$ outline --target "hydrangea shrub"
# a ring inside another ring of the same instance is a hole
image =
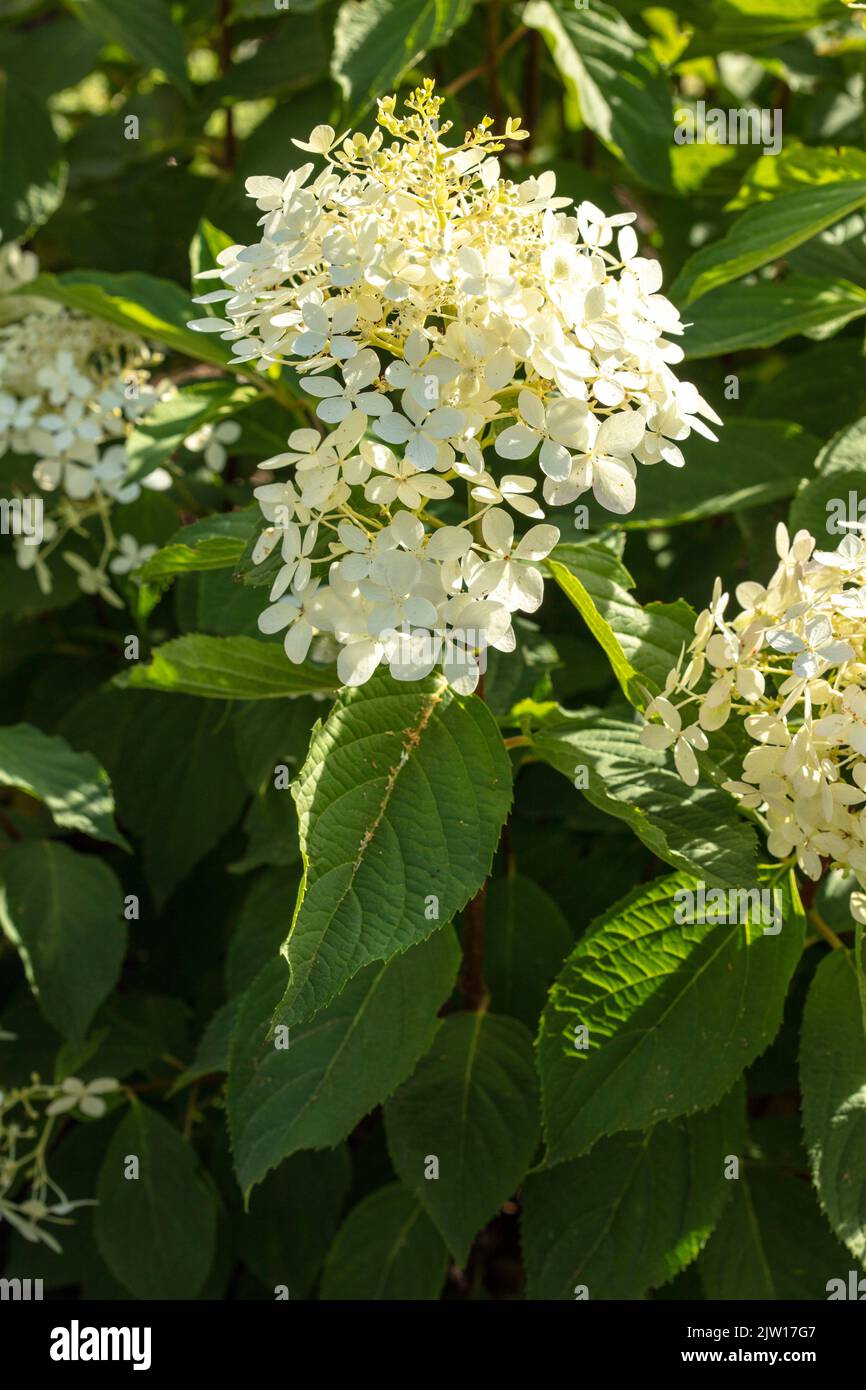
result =
[[[629,1301],[655,1331],[622,1347],[654,1363],[662,1328],[757,1322],[805,1350],[816,1303],[862,1297],[866,1282],[866,499],[866,210],[862,6],[831,0],[712,0],[700,7],[551,2],[151,0],[25,5],[0,5],[0,1263],[0,1297],[75,1298],[78,1331],[110,1300],[112,1325],[166,1316],[165,1304],[227,1303],[226,1336],[250,1301]],[[749,1309],[766,1301],[813,1303],[802,1315]],[[226,1341],[197,1342],[201,1374]]]

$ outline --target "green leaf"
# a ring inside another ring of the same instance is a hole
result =
[[[645,1127],[716,1104],[746,1067],[769,1045],[781,1025],[785,996],[804,941],[804,917],[791,883],[781,889],[781,931],[768,934],[754,909],[746,923],[713,921],[710,902],[704,923],[676,921],[701,882],[681,873],[638,886],[592,925],[569,958],[550,995],[537,1042],[549,1162],[557,1163],[586,1151],[602,1136]],[[726,898],[729,917],[743,916],[740,899]],[[755,889],[774,881],[754,878]],[[742,893],[753,885],[743,878]]]
[[[795,38],[827,20],[838,18],[839,12],[834,0],[713,0],[712,4],[703,6],[687,52],[689,58],[729,51],[752,53]]]
[[[796,335],[826,336],[866,313],[866,290],[844,279],[830,281],[793,274],[776,281],[761,280],[754,284],[741,283],[725,286],[702,299],[688,314],[689,323],[682,341],[686,359],[713,357],[740,350],[768,347]]]
[[[134,1102],[112,1137],[97,1179],[95,1230],[98,1247],[112,1274],[138,1299],[192,1299],[199,1292],[211,1268],[215,1252],[216,1214],[215,1202],[198,1173],[194,1152],[160,1113]],[[138,1159],[138,1177],[130,1176],[130,1157]]]
[[[402,1184],[417,1197],[437,1227],[458,1264],[466,1265],[473,1239],[520,1184],[533,1157],[538,1139],[538,1099],[530,1033],[516,1020],[483,1013],[461,1013],[446,1018],[430,1050],[407,1081],[384,1108],[389,1151]],[[427,1176],[432,1157],[438,1161],[437,1177]]]
[[[759,384],[745,407],[752,418],[794,420],[818,439],[825,439],[866,412],[866,376],[862,345],[856,338],[840,337],[824,343],[819,343],[784,358],[777,373]],[[815,392],[814,383],[820,380],[834,381],[833,393]]]
[[[169,9],[161,0],[149,0],[145,6],[138,0],[65,0],[69,7],[79,20],[108,43],[117,45],[148,70],[155,69],[163,71],[179,89],[188,95],[190,91],[186,68],[185,45],[183,35],[173,22]]]
[[[59,1055],[55,1074],[58,1079],[64,1074],[73,1074],[85,1080],[106,1076],[122,1079],[132,1072],[146,1070],[150,1064],[159,1063],[162,1058],[186,1055],[189,1006],[178,996],[114,992],[93,1019],[90,1037],[103,1035],[95,1051],[85,1060],[78,1060],[64,1072]]]
[[[247,100],[259,100],[272,94],[309,86],[327,74],[331,15],[326,26],[318,15],[313,15],[301,24],[293,23],[291,19],[254,48],[248,57],[242,54],[218,80],[205,89],[210,106]],[[301,12],[296,0],[289,0],[293,18]],[[273,23],[275,7],[272,2],[268,14]]]
[[[182,528],[136,572],[142,583],[168,584],[175,576],[186,573],[235,568],[244,552],[248,539],[253,533],[257,521],[252,507],[231,512],[219,513],[201,519]]]
[[[28,723],[0,728],[0,785],[14,786],[46,804],[58,826],[78,831],[125,849],[130,848],[114,823],[114,800],[108,774],[89,753],[76,753],[63,738],[48,735]]]
[[[769,202],[763,202],[749,209],[735,221],[723,239],[706,245],[690,257],[669,291],[669,296],[677,305],[688,306],[706,293],[784,256],[790,251],[859,207],[866,199],[866,179],[821,185],[782,195]]]
[[[45,1018],[67,1038],[81,1038],[101,1002],[116,983],[126,946],[126,930],[122,920],[122,888],[113,872],[101,860],[77,853],[59,842],[31,841],[9,845],[0,857],[0,926],[19,953]]]
[[[486,901],[485,946],[485,975],[495,1012],[519,1019],[534,1032],[550,986],[573,943],[572,934],[555,901],[531,879],[516,874],[495,880],[489,884]]]
[[[704,785],[686,789],[666,754],[646,748],[640,741],[640,725],[605,715],[581,714],[545,728],[532,738],[532,751],[573,781],[579,769],[585,769],[580,789],[591,804],[625,822],[654,854],[673,867],[696,873],[713,885],[734,887],[757,882],[757,838],[750,824],[741,816],[729,794]]]
[[[236,1024],[240,1001],[232,998],[220,1006],[209,1021],[200,1038],[192,1061],[170,1088],[169,1095],[174,1095],[202,1077],[221,1072],[228,1073],[231,1037]]]
[[[291,767],[293,774],[304,763],[310,739],[310,731],[321,709],[321,702],[311,697],[294,699],[290,702],[256,701],[242,704],[233,714],[233,725],[239,760],[251,792],[259,794],[277,786],[277,770]],[[285,774],[280,772],[281,786]]]
[[[118,689],[100,692],[81,702],[64,723],[63,731],[73,745],[91,749],[110,771],[123,824],[142,839],[142,865],[157,902],[162,905],[177,885],[234,824],[248,795],[239,769],[231,728],[227,723],[225,705],[214,700],[178,699],[155,692]]]
[[[395,90],[403,73],[428,51],[442,46],[468,18],[472,7],[471,0],[344,0],[336,17],[331,72],[351,110],[349,119],[352,124],[380,97],[384,97]]]
[[[285,963],[278,958],[265,967],[243,997],[231,1043],[227,1104],[236,1172],[244,1196],[286,1157],[300,1149],[331,1147],[344,1138],[367,1112],[393,1092],[430,1045],[438,1027],[437,1010],[451,992],[459,958],[453,931],[445,929],[387,964],[368,965],[314,1021],[289,1029],[287,1047],[276,1046],[282,1035],[271,1033],[271,1022],[283,1024],[283,1014],[273,1015],[285,984]]]
[[[656,189],[670,190],[673,119],[669,89],[649,45],[612,6],[596,0],[587,8],[557,7],[545,0],[533,0],[523,9],[522,22],[543,34],[566,90],[566,115],[572,127],[579,121],[597,135],[618,159],[623,160],[643,182]]]
[[[4,241],[27,237],[53,214],[62,200],[67,167],[44,100],[15,77],[0,69],[0,159],[3,169],[3,178],[0,187],[0,226]]]
[[[361,687],[342,691],[326,721],[314,729],[308,758],[293,786],[298,812],[305,876],[286,946],[291,978],[285,1001],[294,1022],[307,1017],[328,1002],[358,970],[371,961],[385,960],[423,939],[462,908],[485,880],[512,797],[511,765],[493,716],[476,696],[459,696],[438,677],[403,685],[382,674]]]
[[[336,690],[338,682],[334,668],[311,663],[295,664],[288,660],[281,644],[270,643],[243,636],[218,637],[201,634],[189,634],[170,641],[155,649],[150,662],[136,665],[116,679],[119,686],[158,690],[213,699],[274,699]]]
[[[795,138],[788,137],[780,154],[761,155],[749,168],[737,193],[725,206],[730,210],[742,209],[805,188],[840,182],[860,180],[866,177],[866,152],[850,147],[804,145]]]
[[[296,896],[297,873],[279,869],[269,869],[257,876],[251,884],[230,940],[226,957],[225,974],[227,992],[231,997],[245,992],[268,963],[276,958],[285,935],[286,904]]]
[[[527,1273],[527,1298],[571,1301],[580,1296],[592,1300],[640,1299],[651,1289],[664,1284],[697,1257],[737,1183],[725,1179],[726,1158],[741,1154],[745,1141],[744,1092],[740,1084],[716,1109],[654,1127],[647,1133],[628,1134],[602,1140],[587,1156],[529,1176],[523,1189],[522,1243]]]
[[[70,271],[59,275],[41,274],[19,292],[42,297],[105,320],[127,331],[155,341],[170,349],[220,367],[227,367],[234,362],[228,345],[215,335],[196,332],[185,325],[198,316],[188,294],[173,282],[138,272],[115,274],[98,271]],[[233,368],[244,374],[244,367]]]
[[[812,471],[820,441],[789,420],[739,418],[726,422],[718,444],[693,434],[685,446],[686,468],[677,470],[665,464],[640,470],[637,505],[627,518],[616,518],[616,524],[630,530],[673,525],[764,505],[790,495]]]
[[[244,854],[227,866],[230,873],[243,874],[264,865],[284,867],[299,866],[300,848],[298,841],[297,813],[291,797],[287,795],[288,788],[271,785],[255,794],[244,819],[243,831],[248,838]],[[298,885],[296,881],[291,901],[296,899]]]
[[[241,637],[280,649],[282,645],[279,636],[262,637],[258,625],[258,620],[269,601],[267,592],[250,585],[248,578],[238,570],[230,573],[224,569],[221,573],[212,572],[201,575],[196,586],[194,617],[191,612],[188,625],[191,630],[221,637]],[[318,666],[324,680],[331,679],[333,689],[338,682],[334,666]],[[308,659],[305,666],[315,668],[317,663]],[[287,665],[289,659],[283,654]]]
[[[683,646],[693,640],[695,613],[683,599],[669,605],[652,603],[643,608],[629,592],[634,586],[634,580],[613,551],[603,544],[591,542],[586,544],[558,546],[546,565],[559,586],[577,609],[592,635],[600,645],[626,698],[639,709],[644,705],[642,686],[653,692],[661,689],[670,670],[676,663]]]
[[[448,1267],[448,1254],[440,1236],[415,1197],[395,1182],[379,1189],[355,1206],[340,1229],[327,1258],[320,1295],[323,1300],[352,1301],[433,1301],[439,1297]]]
[[[866,219],[862,210],[855,212],[789,253],[788,262],[794,270],[813,277],[844,278],[862,287],[866,286]]]
[[[789,514],[789,523],[793,530],[807,529],[817,538],[820,549],[826,535],[830,537],[829,548],[834,548],[846,531],[839,523],[846,520],[864,520],[861,504],[864,470],[866,466],[866,415],[837,433],[819,453],[815,461],[814,476],[802,486],[793,499]]]
[[[803,1128],[819,1200],[835,1232],[861,1265],[866,1265],[866,1036],[854,961],[848,952],[837,948],[822,961],[811,984],[804,1013],[800,1057],[800,1074],[803,1103]]]
[[[706,1298],[719,1301],[797,1300],[810,1301],[827,1299],[829,1280],[846,1277],[850,1261],[843,1246],[836,1241],[819,1209],[813,1189],[805,1180],[782,1170],[749,1166],[731,1185],[732,1197],[697,1266]]]
[[[220,379],[212,381],[203,381],[181,387],[176,394],[158,403],[145,415],[139,418],[126,443],[127,454],[130,460],[129,481],[140,481],[159,466],[169,460],[186,439],[204,424],[221,420],[234,415],[260,398],[261,393],[252,385],[239,386],[231,380]]]
[[[275,1291],[280,1284],[287,1286],[290,1299],[308,1297],[333,1238],[341,1207],[347,1194],[351,1178],[351,1162],[345,1145],[330,1151],[297,1153],[279,1166],[252,1195],[248,1211],[237,1216],[235,1228],[238,1252],[241,1258],[266,1287]]]
[[[40,17],[40,25],[4,32],[0,38],[0,68],[14,72],[16,79],[44,99],[54,93],[73,86],[84,79],[96,67],[101,45],[95,37],[72,18],[47,14]],[[9,233],[3,222],[4,240]]]
[[[216,268],[218,264],[217,257],[219,253],[235,243],[233,238],[217,227],[208,218],[202,218],[191,241],[189,250],[190,278],[193,283],[200,272]]]

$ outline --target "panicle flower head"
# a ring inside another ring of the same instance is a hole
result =
[[[817,881],[826,862],[853,874],[866,887],[866,542],[854,527],[834,551],[817,549],[814,537],[803,529],[791,539],[782,525],[776,535],[778,565],[768,585],[748,580],[735,589],[739,612],[728,615],[729,596],[717,580],[709,608],[697,617],[694,639],[666,680],[664,692],[649,703],[642,739],[650,748],[673,748],[678,771],[688,785],[696,785],[700,773],[694,749],[707,750],[712,734],[737,717],[753,744],[743,758],[741,775],[723,784],[742,804],[760,815],[766,827],[768,851],[779,860],[794,857],[804,873]]]
[[[498,135],[487,117],[452,145],[439,98],[428,80],[409,97],[400,116],[393,96],[380,99],[376,133],[338,136],[330,126],[318,126],[298,147],[316,157],[282,177],[254,176],[245,184],[260,212],[258,242],[226,248],[200,277],[222,282],[196,301],[217,310],[191,325],[229,341],[238,363],[293,365],[321,426],[292,433],[287,452],[261,466],[292,469],[291,480],[257,489],[270,526],[257,553],[260,561],[281,550],[266,630],[289,624],[289,656],[303,660],[315,631],[337,637],[341,679],[358,684],[385,661],[396,677],[415,678],[440,663],[457,683],[471,689],[479,675],[472,651],[513,644],[510,614],[537,609],[543,592],[540,562],[559,539],[556,527],[538,524],[516,541],[508,508],[532,520],[591,491],[601,508],[622,515],[635,505],[638,464],[684,464],[680,446],[694,429],[714,440],[705,418],[721,423],[693,386],[678,380],[673,369],[684,355],[674,339],[683,330],[676,309],[662,294],[659,261],[640,255],[632,211],[613,214],[557,194],[552,171],[513,182],[496,158],[506,143],[527,137],[515,118]],[[454,515],[454,482],[467,484],[472,514],[454,525],[441,524]],[[435,641],[466,618],[476,624],[471,640],[446,641],[444,658]],[[532,458],[533,473],[508,467]],[[331,566],[313,579],[312,565]]]
[[[142,487],[129,478],[131,462],[124,444],[136,421],[167,393],[149,384],[153,355],[143,341],[114,327],[40,298],[9,293],[32,279],[37,270],[35,257],[12,244],[0,249],[0,339],[0,458],[8,454],[36,456],[32,476],[39,493],[51,497],[51,510],[42,523],[41,538],[31,534],[18,536],[15,548],[19,567],[33,570],[43,593],[51,592],[52,578],[47,561],[68,533],[79,530],[84,520],[98,515],[106,526],[106,544],[101,562],[94,568],[73,553],[65,553],[84,592],[99,592],[111,605],[123,606],[106,577],[106,561],[115,548],[107,519],[111,508],[137,499]],[[165,487],[166,475],[159,470],[145,480],[145,486]]]

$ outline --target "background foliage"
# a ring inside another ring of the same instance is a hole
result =
[[[70,1196],[100,1200],[60,1233],[61,1254],[0,1225],[3,1271],[89,1298],[308,1298],[572,1298],[579,1283],[595,1298],[816,1298],[866,1256],[866,1048],[852,959],[815,931],[814,913],[849,942],[845,884],[825,878],[813,903],[786,874],[761,868],[785,893],[785,929],[675,926],[672,895],[698,878],[723,887],[757,883],[762,848],[752,827],[709,779],[688,794],[663,757],[640,747],[630,701],[662,682],[714,581],[770,576],[775,522],[825,531],[827,500],[860,488],[864,465],[866,266],[863,24],[841,0],[713,0],[665,5],[451,0],[176,0],[0,0],[0,228],[39,253],[40,293],[138,331],[160,346],[181,395],[138,427],[132,446],[142,473],[169,462],[176,485],[128,504],[129,530],[160,547],[116,610],[60,581],[50,599],[0,551],[0,1026],[0,1084],[118,1077],[104,1117],[60,1122],[51,1139],[50,1169]],[[519,654],[490,662],[485,702],[384,678],[342,695],[328,666],[293,667],[255,627],[263,596],[249,574],[250,476],[308,416],[288,373],[265,381],[224,374],[225,344],[187,331],[191,273],[256,228],[243,180],[299,163],[292,141],[323,121],[369,129],[375,97],[434,75],[458,128],[519,111],[533,138],[507,154],[516,174],[553,167],[563,194],[632,212],[687,322],[688,374],[726,422],[720,445],[689,439],[686,470],[642,470],[638,507],[625,521],[592,511],[590,531],[563,535],[543,610],[522,628]],[[675,113],[695,104],[780,111],[784,140],[777,156],[749,144],[675,143]],[[485,950],[490,1009],[468,1012],[459,986],[461,913],[488,875]],[[221,476],[181,445],[195,426],[232,417],[242,428]],[[295,939],[297,991],[282,1014],[288,1050],[267,1039],[285,984],[284,941],[305,866]],[[592,1046],[579,1066],[567,1049],[574,1023],[589,1023]],[[119,1180],[127,1154],[144,1156],[147,1183]],[[406,756],[392,797],[385,784],[397,748]],[[740,1180],[725,1180],[722,1155],[741,1155]],[[273,783],[281,764],[295,777],[294,796]],[[329,809],[351,787],[335,837]],[[140,662],[125,659],[128,635],[140,638]],[[441,1179],[424,1178],[428,1156],[439,1157]],[[585,792],[573,786],[576,767],[591,769]]]

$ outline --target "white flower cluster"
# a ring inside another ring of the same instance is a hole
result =
[[[303,660],[316,630],[334,635],[341,649],[337,667],[345,684],[360,684],[385,662],[397,678],[414,679],[440,664],[458,687],[475,688],[478,649],[513,647],[512,613],[537,609],[542,597],[541,561],[558,541],[557,528],[539,523],[517,541],[507,509],[541,523],[547,506],[567,505],[591,490],[601,507],[622,514],[634,507],[637,463],[683,465],[680,445],[694,429],[715,438],[700,416],[718,420],[693,386],[679,381],[672,370],[684,353],[668,336],[683,331],[676,309],[662,294],[659,262],[639,256],[631,212],[608,217],[588,202],[570,213],[550,171],[516,184],[503,176],[496,156],[504,141],[526,138],[516,119],[497,137],[488,117],[458,145],[446,146],[439,99],[428,82],[409,97],[407,117],[396,117],[393,97],[380,101],[376,134],[338,137],[330,126],[318,126],[300,148],[325,158],[325,169],[314,178],[311,162],[284,177],[251,177],[245,186],[261,212],[261,240],[221,251],[216,269],[202,273],[225,283],[196,302],[223,305],[226,316],[194,320],[192,327],[230,340],[238,362],[293,363],[327,433],[305,428],[290,435],[289,451],[263,463],[265,469],[292,468],[292,478],[256,490],[270,525],[255,552],[258,563],[279,546],[282,559],[262,629],[291,628],[285,644],[291,660]],[[452,497],[456,479],[468,489],[469,515],[457,525],[445,524],[436,509]],[[506,464],[538,457],[534,473],[504,474],[485,450]],[[311,569],[328,565],[325,583]]]
[[[103,1096],[119,1089],[119,1082],[112,1078],[100,1078],[87,1082],[69,1076],[60,1083],[42,1083],[35,1072],[27,1086],[0,1093],[0,1224],[5,1221],[30,1243],[43,1243],[58,1254],[62,1248],[48,1226],[71,1226],[70,1214],[78,1208],[97,1204],[91,1199],[71,1200],[46,1169],[55,1116],[78,1112],[85,1117],[98,1118],[107,1110]],[[14,1035],[0,1031],[0,1040],[13,1039]]]
[[[853,874],[866,887],[866,543],[860,535],[848,534],[835,551],[816,550],[814,537],[802,530],[791,541],[783,525],[775,536],[779,564],[767,587],[749,580],[735,589],[740,611],[732,618],[725,617],[729,598],[717,579],[710,606],[697,617],[694,640],[669,675],[663,692],[646,707],[650,722],[642,730],[643,743],[653,748],[673,748],[677,769],[688,786],[697,784],[699,772],[695,751],[708,749],[708,735],[726,725],[732,715],[741,719],[754,744],[743,758],[742,777],[723,785],[766,825],[768,851],[778,859],[795,858],[803,872],[815,881],[823,874],[822,860]]]
[[[35,457],[32,476],[40,493],[52,495],[52,507],[41,522],[41,539],[31,534],[19,535],[15,547],[19,567],[34,570],[42,592],[49,593],[53,584],[47,560],[69,533],[78,531],[85,519],[99,517],[105,538],[100,561],[94,566],[72,552],[64,554],[85,593],[99,593],[114,606],[122,606],[105,572],[125,573],[144,557],[133,537],[124,536],[120,552],[108,518],[113,506],[134,500],[142,489],[128,478],[130,462],[124,442],[135,421],[162,397],[149,383],[150,352],[143,342],[97,320],[37,298],[8,297],[3,300],[0,333],[0,459],[9,454]],[[9,291],[32,279],[36,271],[35,258],[13,246],[4,247],[0,265],[0,290]],[[145,479],[145,487],[164,488],[170,480],[162,469]]]

